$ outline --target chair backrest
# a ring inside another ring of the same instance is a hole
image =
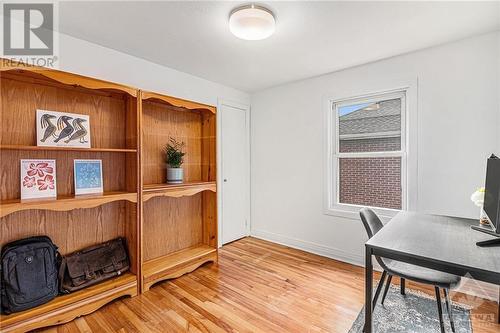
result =
[[[380,219],[372,209],[366,208],[360,209],[360,216],[369,238],[372,238],[377,232],[383,228],[383,224]],[[382,258],[376,256],[376,259],[383,269],[387,271],[387,265]]]
[[[369,238],[372,238],[383,226],[383,224],[379,218],[373,210],[368,208],[364,208],[360,210],[360,216],[367,233]]]

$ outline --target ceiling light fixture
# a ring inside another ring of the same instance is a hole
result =
[[[238,38],[246,40],[261,40],[270,37],[275,31],[275,23],[276,25],[274,14],[268,9],[264,7],[253,4],[235,8],[230,14],[229,23],[230,31]]]

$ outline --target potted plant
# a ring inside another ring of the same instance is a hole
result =
[[[170,137],[169,142],[165,148],[167,168],[167,183],[178,184],[183,182],[183,170],[181,167],[184,161],[184,157],[186,153],[183,150],[186,143],[177,141],[175,138]]]

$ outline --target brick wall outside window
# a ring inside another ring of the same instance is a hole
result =
[[[401,198],[401,157],[378,157],[376,158],[340,158],[339,161],[339,203],[397,209],[401,209],[402,205]],[[378,138],[355,140],[341,140],[340,146],[344,148],[343,152],[391,151],[400,149],[400,137],[393,138]]]

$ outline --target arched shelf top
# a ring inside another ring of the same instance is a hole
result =
[[[55,199],[39,199],[22,201],[18,199],[2,201],[0,205],[0,218],[19,211],[41,209],[41,210],[62,211],[68,211],[76,209],[88,208],[92,208],[116,201],[124,200],[136,203],[137,201],[137,193],[133,192],[106,192],[102,195],[63,196],[60,196]]]
[[[178,198],[186,196],[191,196],[199,193],[205,191],[209,191],[216,192],[216,181],[210,181],[208,182],[190,182],[182,184],[154,184],[144,185],[143,192],[143,201],[145,202],[152,198],[157,197],[169,197]]]
[[[84,76],[77,74],[41,67],[12,62],[1,58],[0,73],[28,73],[40,75],[52,80],[66,85],[80,87],[95,90],[107,90],[125,93],[133,97],[138,97],[138,89],[124,85]]]
[[[191,110],[207,110],[214,114],[216,113],[216,107],[204,104],[182,99],[174,97],[147,91],[141,91],[142,100],[154,100],[161,101],[173,106],[178,107],[185,108]]]

